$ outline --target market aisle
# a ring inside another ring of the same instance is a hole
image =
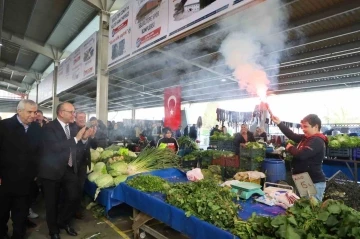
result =
[[[117,232],[101,219],[95,218],[92,211],[86,210],[84,212],[84,218],[81,220],[74,219],[74,223],[73,223],[75,230],[80,234],[76,237],[67,235],[65,231],[62,229],[60,235],[62,239],[73,239],[78,238],[85,239],[89,238],[94,239],[107,238],[111,239],[120,238],[118,239],[124,238]],[[42,200],[39,201],[33,208],[36,213],[40,215],[38,219],[30,219],[37,224],[37,227],[32,229],[28,229],[27,233],[26,238],[31,239],[46,239],[50,238],[48,235],[48,231],[45,219],[45,211]],[[11,235],[12,225],[11,219],[8,224],[9,228],[9,235]],[[131,231],[127,234],[128,238],[132,238],[132,233]],[[116,222],[123,221],[119,218],[114,220]]]

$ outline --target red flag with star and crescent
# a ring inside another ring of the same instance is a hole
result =
[[[171,128],[173,130],[177,130],[178,128],[181,124],[181,87],[174,87],[172,88],[166,88],[164,91],[164,103],[165,115],[164,126],[167,127]]]

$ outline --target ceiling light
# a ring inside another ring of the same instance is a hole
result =
[[[225,79],[220,80],[223,82],[224,82],[227,80]]]
[[[0,43],[0,47],[3,46],[1,42]]]

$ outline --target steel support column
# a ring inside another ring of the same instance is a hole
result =
[[[99,12],[100,20],[100,25],[98,33],[98,42],[97,65],[97,81],[96,104],[96,114],[97,118],[101,120],[106,124],[108,117],[108,88],[109,78],[107,70],[107,63],[108,49],[107,51],[108,43],[108,27],[109,15],[104,11]]]
[[[59,100],[59,98],[57,96],[57,81],[58,71],[59,61],[54,61],[53,81],[52,96],[52,114],[53,120],[57,118],[56,110]]]
[[[136,118],[136,110],[134,107],[132,110],[132,115],[131,113],[132,120],[135,120]]]

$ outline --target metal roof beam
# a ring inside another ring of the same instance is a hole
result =
[[[2,70],[14,71],[21,75],[35,79],[36,79],[37,75],[41,75],[41,73],[33,71],[33,72],[27,70],[18,66],[14,66],[6,63],[6,62],[0,60],[0,68],[4,69]]]
[[[0,77],[0,82],[4,82],[8,84],[10,84],[14,86],[18,87],[26,91],[30,91],[32,87],[31,86],[31,85],[24,83],[20,83],[13,81],[9,81],[11,80],[5,79]]]
[[[18,95],[19,95],[23,92],[16,91],[11,89],[8,89],[5,87],[0,86],[0,90],[2,90]]]
[[[69,54],[70,53],[64,53],[59,50],[55,47],[52,46],[48,44],[42,45],[31,39],[27,38],[23,38],[23,39],[9,32],[3,30],[2,33],[2,39],[4,39],[14,43],[29,50],[34,52],[45,56],[51,59],[57,59],[58,56],[63,56],[63,57]]]
[[[109,12],[113,6],[115,4],[116,0],[83,0],[84,2],[88,4],[94,8],[98,10]]]

